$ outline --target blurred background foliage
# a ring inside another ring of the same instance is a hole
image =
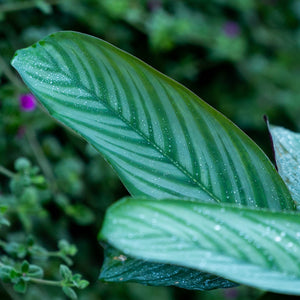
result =
[[[40,213],[33,212],[27,227],[18,223],[18,214],[9,211],[9,219],[14,226],[0,232],[1,239],[12,240],[24,239],[28,233],[34,234],[42,245],[52,249],[56,249],[58,240],[65,239],[77,246],[78,251],[72,268],[90,281],[91,285],[79,294],[79,299],[107,299],[111,300],[160,299],[165,300],[184,299],[253,299],[261,294],[258,290],[243,287],[206,292],[194,292],[170,288],[154,288],[131,284],[104,284],[97,281],[102,259],[102,250],[96,239],[105,211],[110,203],[127,194],[115,174],[90,146],[57,124],[38,107],[27,110],[21,102],[21,95],[29,92],[8,63],[17,49],[29,46],[46,35],[61,30],[74,30],[90,34],[104,39],[138,57],[188,87],[203,99],[228,117],[247,133],[270,155],[270,147],[263,116],[267,114],[271,122],[300,132],[300,25],[300,2],[296,0],[283,1],[275,0],[104,0],[29,1],[0,0],[0,165],[12,170],[17,157],[24,156],[39,167],[47,182],[47,188],[41,190],[34,187],[28,192],[30,200],[28,205],[35,205]],[[66,299],[57,289],[31,285],[26,295],[17,296],[11,291],[0,290],[0,299]],[[14,191],[8,178],[0,174],[0,200],[4,203],[13,197]],[[53,259],[44,267],[48,277],[56,277],[58,263]]]

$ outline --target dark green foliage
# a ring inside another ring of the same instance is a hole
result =
[[[108,245],[104,245],[105,253],[105,258],[99,279],[108,282],[137,282],[143,284],[157,286],[174,286],[194,290],[207,290],[219,287],[227,288],[236,286],[236,284],[220,277],[214,276],[208,273],[200,272],[192,269],[159,263],[146,262],[142,260],[132,258],[123,254],[121,251],[115,249]],[[182,278],[186,278],[183,282]]]

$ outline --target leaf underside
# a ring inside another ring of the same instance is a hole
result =
[[[229,288],[237,285],[237,284],[223,278],[207,273],[192,269],[169,264],[157,263],[137,259],[124,255],[124,253],[108,245],[104,245],[105,253],[105,259],[102,267],[101,274],[99,279],[108,282],[137,282],[145,285],[160,286],[173,286],[193,290],[209,290],[217,288]]]
[[[289,189],[292,196],[297,205],[300,205],[300,134],[293,132],[282,127],[274,126],[270,125],[269,128],[272,137],[275,153],[275,158],[279,173],[283,179]]]
[[[243,208],[225,204],[212,204],[183,200],[157,200],[139,199],[133,198],[120,201],[109,208],[100,234],[100,238],[116,248],[121,249],[127,255],[157,263],[162,262],[214,273],[218,275],[240,283],[276,292],[300,295],[300,219],[297,213],[272,212],[267,210]]]

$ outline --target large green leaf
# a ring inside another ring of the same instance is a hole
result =
[[[61,32],[51,35],[29,48],[18,51],[13,59],[12,64],[18,71],[27,85],[43,104],[52,116],[78,133],[98,149],[117,172],[123,182],[132,195],[156,198],[174,197],[179,198],[191,198],[216,202],[227,202],[257,207],[267,207],[278,210],[294,208],[289,192],[267,157],[252,140],[227,119],[187,89],[134,57],[97,38],[74,32]]]
[[[293,132],[282,127],[274,126],[270,125],[269,128],[272,137],[275,153],[275,158],[279,173],[285,182],[290,191],[293,198],[296,203],[300,206],[300,134]]]
[[[300,221],[299,214],[292,212],[277,212],[251,208],[241,207],[225,204],[201,203],[189,200],[173,200],[124,199],[111,207],[108,211],[99,238],[118,249],[122,249],[126,255],[154,262],[161,262],[183,266],[218,275],[240,283],[267,290],[283,293],[300,295]]]
[[[104,245],[105,253],[105,259],[101,271],[100,280],[103,280],[107,282],[137,282],[143,284],[157,286],[173,286],[195,290],[209,290],[217,288],[226,288],[235,286],[236,284],[223,278],[204,272],[188,268],[170,264],[155,263],[130,257],[122,252],[108,245]]]
[[[290,195],[286,187],[263,152],[243,133],[227,119],[185,88],[137,59],[101,40],[85,35],[73,32],[60,32],[47,37],[31,47],[17,52],[12,62],[13,66],[17,69],[25,82],[53,117],[79,134],[99,150],[106,159],[114,168],[129,191],[135,196],[190,198],[215,202],[228,202],[257,207],[269,207],[277,210],[294,208]],[[142,278],[147,284],[147,279],[144,275],[151,272],[153,266],[145,262],[143,271],[140,260],[131,259],[124,262],[123,269],[109,268],[104,269],[107,278],[119,278],[135,266],[139,272],[127,279],[132,280]],[[193,285],[186,269],[187,276],[182,276],[181,285]],[[163,278],[169,271],[169,267],[156,266],[161,269],[160,274]],[[107,261],[106,266],[112,266],[114,261]],[[221,287],[229,283],[225,279]],[[199,278],[206,275],[199,272]],[[153,282],[150,275],[148,284]],[[221,282],[216,276],[216,281]],[[203,281],[198,288],[203,286]]]

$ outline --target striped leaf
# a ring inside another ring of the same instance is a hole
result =
[[[139,60],[103,41],[89,36],[73,32],[59,32],[48,37],[29,48],[17,52],[12,63],[28,86],[54,118],[80,135],[94,146],[114,168],[131,194],[135,196],[150,196],[154,198],[190,198],[215,202],[226,202],[257,207],[267,207],[278,210],[295,208],[286,187],[263,152],[243,133],[227,119],[181,85],[153,69]],[[144,261],[144,270],[140,269],[141,261],[133,259],[123,262],[123,268],[104,268],[106,278],[119,278],[135,266],[142,272],[131,276],[131,280],[143,277],[144,283],[153,283],[151,278],[144,275],[153,271],[153,266]],[[190,270],[186,269],[179,285],[192,288]],[[159,274],[163,277],[169,272],[169,266],[160,264],[155,267],[162,269]],[[221,287],[229,281],[214,277]],[[199,271],[197,276],[205,279],[206,275]],[[112,266],[115,261],[111,261],[104,266]],[[197,288],[202,288],[205,282],[200,282]]]
[[[225,202],[257,207],[268,207],[276,210],[294,209],[294,204],[285,185],[266,156],[252,140],[227,119],[187,89],[134,57],[97,38],[74,32],[60,32],[49,36],[31,47],[18,51],[13,59],[12,64],[18,71],[25,82],[53,117],[79,134],[94,146],[114,168],[131,194],[135,196],[150,196],[154,198],[190,198],[214,202]]]
[[[193,290],[209,290],[217,288],[227,288],[236,286],[236,284],[223,278],[204,272],[176,265],[151,262],[131,257],[116,249],[108,245],[104,245],[105,253],[105,259],[101,270],[100,279],[106,282],[135,282],[147,285],[158,286],[173,286]]]
[[[269,128],[272,137],[275,153],[275,158],[279,173],[283,179],[289,189],[294,200],[300,208],[300,134],[293,132],[282,127],[274,126],[270,125]]]
[[[300,221],[299,214],[292,212],[279,212],[221,204],[204,203],[187,200],[162,200],[132,199],[128,198],[118,202],[108,210],[99,238],[116,248],[121,250],[127,255],[157,263],[162,262],[186,267],[215,274],[239,283],[275,292],[300,295]]]

